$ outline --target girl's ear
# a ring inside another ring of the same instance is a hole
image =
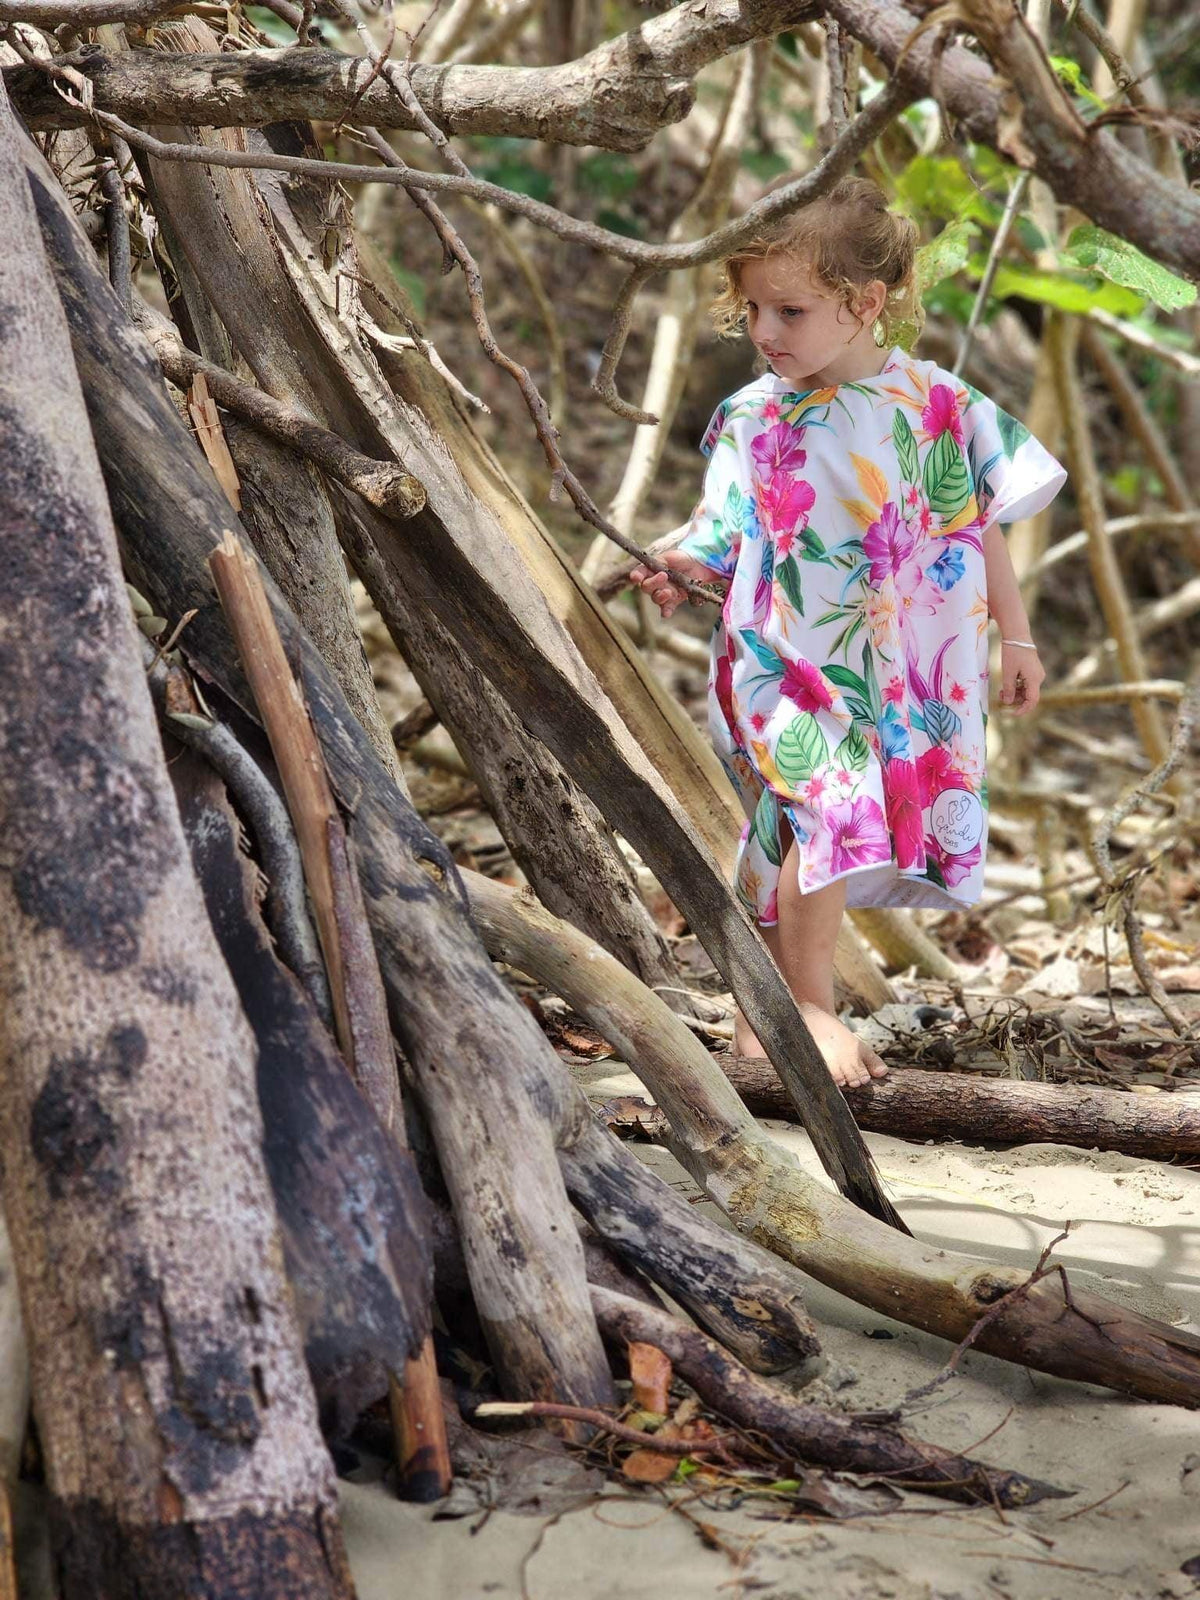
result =
[[[888,293],[887,287],[882,280],[875,279],[863,286],[855,306],[856,313],[864,318],[867,323],[873,323],[880,316],[886,305]]]

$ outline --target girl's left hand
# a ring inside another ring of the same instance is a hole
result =
[[[1040,695],[1040,689],[1046,675],[1036,649],[1001,643],[1002,679],[1000,693],[1000,705],[1015,716],[1025,715],[1037,705]]]

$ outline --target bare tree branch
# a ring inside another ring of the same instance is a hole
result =
[[[412,91],[436,123],[451,135],[498,134],[624,150],[642,149],[660,126],[683,119],[694,101],[693,76],[704,66],[758,38],[769,37],[815,14],[816,7],[794,0],[708,0],[703,8],[681,5],[600,46],[578,60],[550,68],[414,64]],[[370,71],[366,59],[326,49],[286,49],[173,57],[142,50],[108,53],[89,48],[64,58],[93,84],[97,107],[140,123],[258,126],[281,120],[336,119],[347,113]],[[32,130],[78,125],[85,119],[44,83],[18,67],[4,74],[15,106]],[[81,20],[79,12],[105,10],[105,21],[134,11],[140,0],[59,0],[0,0],[0,20],[37,21],[41,11],[55,12],[54,21]],[[417,127],[410,109],[385,85],[376,81],[362,98],[357,114],[377,127]],[[172,8],[163,0],[153,0],[155,16]]]

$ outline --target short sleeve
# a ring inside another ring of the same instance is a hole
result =
[[[1041,444],[1020,421],[998,407],[993,401],[968,386],[968,402],[962,413],[964,441],[978,508],[981,531],[995,523],[1011,523],[1033,515],[1053,501],[1067,479],[1066,470]]]
[[[701,445],[701,451],[709,457],[701,498],[688,525],[687,532],[677,548],[724,578],[732,578],[741,542],[745,496],[742,491],[738,448],[722,407],[717,410]]]

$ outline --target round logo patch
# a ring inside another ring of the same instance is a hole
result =
[[[931,825],[936,838],[944,851],[951,856],[968,854],[978,844],[983,833],[985,818],[981,802],[975,794],[960,789],[950,788],[942,791],[935,797],[931,809]]]

